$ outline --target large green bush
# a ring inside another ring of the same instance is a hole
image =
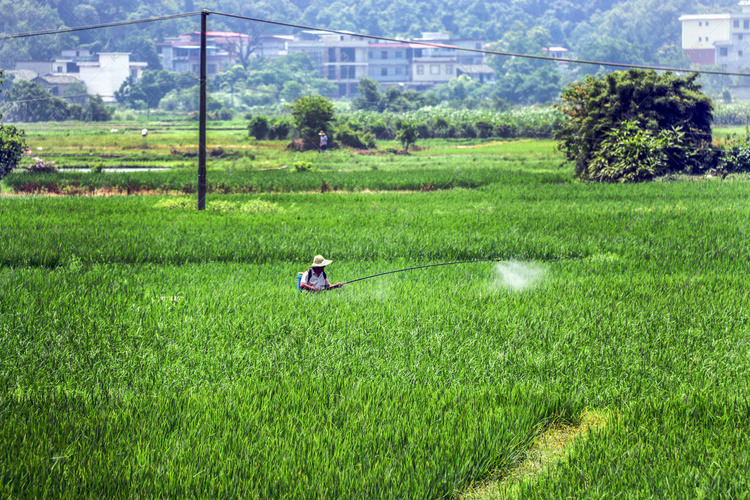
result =
[[[305,96],[293,102],[288,107],[292,114],[295,127],[300,138],[307,143],[308,149],[318,149],[318,132],[322,130],[328,130],[334,118],[334,108],[332,103],[328,98],[317,96]]]
[[[13,126],[8,126],[0,124],[0,178],[14,169],[22,156],[25,145],[25,135],[23,130],[20,130]],[[3,74],[0,69],[0,87],[2,86]]]
[[[628,182],[649,180],[667,172],[669,168],[670,156],[669,152],[681,148],[685,142],[685,134],[677,130],[664,130],[657,132],[638,127],[635,123],[627,121],[619,128],[610,130],[600,145],[596,155],[588,165],[588,171],[586,175],[590,180],[612,182]]]
[[[254,137],[259,140],[263,140],[267,137],[269,130],[269,124],[267,116],[256,116],[251,119],[248,126],[249,135]]]
[[[614,164],[622,166],[632,161],[633,155],[648,163],[650,169],[663,173],[686,170],[693,171],[704,169],[702,152],[709,152],[711,141],[712,101],[700,91],[700,85],[696,83],[696,74],[683,78],[670,73],[660,74],[650,71],[632,69],[597,77],[587,76],[585,80],[571,84],[562,94],[562,104],[557,107],[568,117],[554,136],[561,141],[559,148],[569,161],[575,162],[575,173],[580,179],[617,181],[640,180],[642,175],[634,173],[631,167],[612,169]],[[665,151],[666,157],[648,158],[641,156],[645,150],[659,155],[662,147],[656,145],[666,130],[682,133],[677,144]],[[645,131],[639,135],[628,129],[619,136],[615,130],[632,126]],[[619,137],[626,141],[621,147],[613,143]],[[619,170],[623,175],[611,177]]]
[[[405,152],[408,152],[409,147],[415,144],[419,136],[418,127],[414,124],[410,122],[406,121],[401,123],[401,127],[397,133],[396,138],[398,140],[402,143]]]
[[[25,145],[25,135],[23,130],[20,130],[13,126],[5,125],[0,124],[0,178],[13,170],[18,163],[23,153]]]
[[[372,133],[354,130],[349,124],[343,124],[336,129],[336,138],[337,142],[344,146],[359,149],[371,149],[376,148],[375,137]]]

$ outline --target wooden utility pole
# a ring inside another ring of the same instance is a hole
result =
[[[201,12],[201,29],[200,72],[199,85],[200,89],[199,94],[199,153],[198,158],[199,162],[198,167],[198,210],[204,210],[206,199],[206,125],[207,121],[206,110],[207,78],[207,18],[209,13],[206,9]]]

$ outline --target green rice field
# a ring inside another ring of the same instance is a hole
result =
[[[383,144],[376,153],[289,153],[281,143],[256,143],[240,128],[209,132],[210,147],[236,152],[235,157],[209,159],[207,211],[195,210],[196,160],[171,152],[189,148],[195,131],[166,126],[143,149],[123,150],[141,136],[110,144],[114,155],[131,152],[172,168],[168,172],[13,174],[2,179],[0,205],[0,495],[5,498],[77,498],[186,497],[296,499],[343,498],[677,498],[738,499],[750,497],[750,182],[743,176],[623,185],[578,183],[549,140],[429,140],[409,155],[388,153],[396,144]],[[506,488],[507,479],[548,431],[561,423],[573,428],[591,411],[607,415],[605,422],[584,432],[565,449],[565,459]],[[334,261],[326,270],[333,283],[412,266],[458,261],[499,259],[398,273],[364,280],[319,295],[298,294],[294,281],[318,253]],[[61,162],[87,141],[100,147],[113,140],[107,123],[107,135],[27,130],[31,142]],[[31,180],[57,189],[17,190]],[[313,170],[296,172],[293,163],[311,162]]]

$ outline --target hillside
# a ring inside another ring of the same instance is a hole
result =
[[[161,0],[145,3],[128,0],[109,2],[98,0],[63,0],[53,3],[40,0],[26,0],[12,4],[7,0],[3,0],[5,16],[0,21],[0,32],[14,33],[160,16],[206,9],[307,25],[347,30],[377,35],[414,37],[425,31],[448,31],[458,37],[476,37],[491,42],[499,41],[513,27],[524,29],[545,28],[552,44],[565,46],[582,57],[603,58],[620,62],[669,64],[684,61],[676,48],[680,42],[679,16],[686,13],[738,11],[737,0],[719,0],[711,3],[692,0],[645,0],[623,1],[592,0],[543,2],[538,0],[487,1],[459,0],[452,2],[389,0],[340,0],[332,2],[313,0],[243,2],[238,0],[200,4],[191,0],[175,1]],[[136,59],[156,63],[152,42],[199,28],[196,17],[140,25],[89,31],[68,35],[39,37],[5,41],[0,48],[0,67],[12,68],[17,60],[49,59],[65,48],[86,47],[96,51],[131,51]],[[210,18],[210,29],[257,33],[280,32],[281,28],[217,16]]]

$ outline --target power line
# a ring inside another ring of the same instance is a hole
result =
[[[6,40],[39,36],[59,34],[115,27],[155,22],[200,15],[200,11],[191,12],[171,15],[148,18],[134,20],[73,27],[63,28],[52,30],[47,30],[0,35],[0,40]]]
[[[702,70],[621,63],[564,58],[558,58],[546,56],[480,49],[444,44],[394,38],[363,34],[349,31],[329,29],[282,22],[212,11],[207,13],[228,17],[299,29],[319,31],[398,43],[413,44],[437,48],[443,48],[461,51],[510,57],[514,57],[592,65],[655,70],[661,71],[698,73],[750,77],[750,73],[731,72],[714,70]]]

